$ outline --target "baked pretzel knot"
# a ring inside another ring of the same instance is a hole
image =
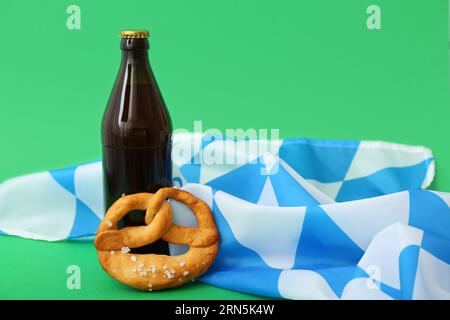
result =
[[[210,266],[216,257],[219,241],[219,237],[212,214],[209,208],[204,202],[185,191],[172,188],[162,188],[154,194],[146,193],[140,193],[124,196],[115,202],[108,210],[98,229],[95,244],[100,262],[104,270],[115,279],[125,284],[141,290],[158,290],[179,286],[204,273]],[[152,243],[160,238],[171,243],[188,245],[189,249],[184,255],[172,256],[152,254],[142,254],[130,253],[130,248],[136,248]],[[198,222],[198,227],[183,227],[172,223],[172,211],[170,205],[164,200],[171,198],[185,204],[191,208]],[[126,227],[119,230],[117,224],[127,213],[134,210],[146,210],[145,226]]]

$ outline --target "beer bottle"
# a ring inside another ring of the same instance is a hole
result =
[[[122,58],[120,68],[103,118],[102,131],[103,155],[104,199],[106,211],[121,195],[142,192],[155,193],[159,188],[171,186],[171,135],[172,127],[170,117],[150,66],[147,52],[149,47],[147,31],[124,31],[120,33],[121,41]],[[145,212],[133,211],[126,215],[120,223],[121,227],[144,225]],[[149,253],[168,254],[168,244],[160,240],[142,248],[133,249],[132,252],[141,253]]]

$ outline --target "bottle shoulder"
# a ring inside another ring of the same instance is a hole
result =
[[[138,54],[135,53],[126,55],[126,59],[123,60],[103,117],[102,131],[103,143],[109,145],[132,146],[145,147],[155,145],[169,143],[172,130],[171,119],[163,98],[147,59],[147,55],[142,53]]]
[[[122,146],[150,146],[170,143],[171,138],[172,126],[171,118],[163,99],[159,94],[155,94],[146,88],[131,88],[128,93],[125,89],[125,95],[112,93],[103,117],[102,124],[102,136],[103,144]]]

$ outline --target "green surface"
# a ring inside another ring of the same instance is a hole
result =
[[[372,139],[424,145],[433,149],[437,162],[437,176],[432,188],[450,192],[450,172],[448,75],[447,0],[376,0],[382,11],[382,29],[369,31],[366,26],[366,9],[373,0],[319,1],[259,1],[255,0],[185,1],[92,1],[83,0],[23,1],[0,0],[0,25],[3,35],[0,53],[0,140],[1,144],[0,181],[17,175],[80,163],[100,156],[100,120],[117,71],[120,58],[118,32],[126,28],[148,28],[151,32],[150,59],[173,119],[174,127],[192,129],[194,120],[203,120],[203,128],[278,128],[282,137],[303,137],[345,139]],[[100,270],[91,243],[47,243],[0,236],[0,247],[5,253],[0,261],[0,298],[242,298],[247,296],[200,284],[152,295],[143,295],[113,282]],[[82,269],[82,290],[66,290],[66,269],[69,264],[79,264]],[[81,30],[67,30],[66,25],[66,9],[71,3],[81,7]]]
[[[211,286],[197,282],[190,283],[178,289],[173,289],[162,292],[142,292],[123,285],[110,278],[102,269],[97,259],[97,254],[92,242],[62,242],[50,243],[3,236],[0,240],[0,247],[4,256],[7,260],[2,259],[0,270],[1,275],[0,286],[0,299],[220,299],[257,299],[259,298]],[[72,264],[80,267],[80,289],[68,289],[67,280],[71,274],[66,271]]]

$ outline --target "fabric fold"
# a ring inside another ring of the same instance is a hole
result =
[[[434,176],[434,158],[428,148],[372,141],[344,141],[307,139],[265,140],[233,140],[223,137],[188,134],[174,135],[172,160],[174,184],[202,199],[211,207],[221,237],[219,253],[212,267],[198,280],[232,290],[267,296],[295,299],[450,299],[450,258],[450,194],[423,190],[430,185]],[[13,178],[0,184],[0,234],[50,241],[92,239],[104,213],[103,202],[101,162],[95,161],[86,164]],[[175,223],[188,226],[196,224],[194,217],[186,207],[171,199]],[[170,244],[171,254],[179,254],[187,248]]]

